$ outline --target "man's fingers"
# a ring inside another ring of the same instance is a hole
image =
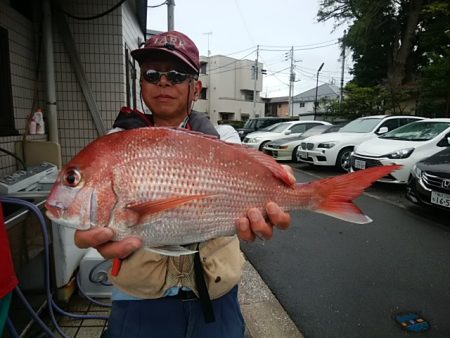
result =
[[[250,227],[250,223],[248,218],[246,217],[240,217],[236,222],[236,226],[238,231],[238,235],[242,240],[251,242],[255,240],[255,235],[252,231]]]
[[[74,240],[77,247],[82,248],[96,247],[112,240],[114,236],[113,230],[108,228],[102,227],[98,227],[100,228],[96,228],[88,230],[76,230]]]
[[[133,252],[142,247],[142,240],[136,237],[130,237],[120,241],[112,242],[114,235],[114,231],[111,229],[103,227],[87,230],[76,230],[74,239],[77,247],[84,248],[95,247],[102,256],[108,259],[111,258],[123,258],[129,255]]]
[[[266,211],[268,215],[270,222],[275,226],[281,229],[285,229],[290,225],[291,221],[291,217],[289,213],[285,213],[277,204],[273,202],[269,202],[266,207]]]
[[[263,216],[259,209],[255,208],[250,208],[247,213],[247,216],[250,222],[250,226],[251,230],[257,237],[267,239],[271,239],[273,234],[273,232],[272,225],[266,223],[266,221]]]
[[[103,257],[108,259],[113,258],[124,258],[128,256],[135,251],[141,247],[143,243],[139,238],[135,237],[130,237],[123,240],[115,242],[109,242],[101,245],[96,248]]]

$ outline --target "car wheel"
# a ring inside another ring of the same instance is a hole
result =
[[[350,169],[350,156],[353,150],[353,148],[349,147],[342,149],[339,153],[337,157],[336,164],[336,169],[343,172],[348,172]]]
[[[259,150],[262,151],[263,151],[264,146],[271,141],[265,141],[260,145]]]
[[[295,147],[292,153],[292,162],[296,163],[298,162],[297,157],[297,151],[299,146],[298,146],[296,147]]]

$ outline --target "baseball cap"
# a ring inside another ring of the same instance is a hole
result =
[[[160,53],[166,53],[175,56],[188,66],[198,74],[200,69],[199,52],[194,42],[188,37],[182,33],[177,31],[170,31],[152,36],[148,39],[143,47],[132,51],[131,54],[135,60],[136,60],[141,64],[153,54]]]

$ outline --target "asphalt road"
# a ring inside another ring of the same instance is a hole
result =
[[[376,185],[367,193],[356,200],[356,204],[373,219],[372,223],[364,225],[352,224],[326,216],[305,211],[292,213],[293,223],[289,230],[277,232],[271,241],[242,244],[243,251],[306,338],[339,337],[404,337],[409,335],[392,319],[397,313],[413,311],[421,314],[431,325],[431,329],[424,333],[415,333],[414,337],[450,337],[450,213],[431,212],[411,206],[403,197],[403,187]],[[337,175],[334,171],[307,169],[296,173],[298,181],[309,181],[321,176]]]

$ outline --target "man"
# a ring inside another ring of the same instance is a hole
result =
[[[237,298],[237,286],[242,274],[243,259],[236,236],[216,238],[206,242],[192,245],[192,249],[197,249],[199,254],[177,257],[162,256],[143,249],[141,239],[131,238],[112,243],[113,231],[108,228],[97,228],[91,230],[75,232],[75,242],[80,248],[95,247],[105,258],[121,258],[121,265],[109,277],[114,284],[112,313],[108,324],[107,337],[240,337],[244,337],[244,324]],[[140,63],[142,99],[153,114],[149,117],[135,111],[121,111],[113,127],[124,129],[147,126],[162,127],[179,127],[217,136],[217,132],[205,115],[192,110],[192,103],[198,99],[202,86],[198,78],[200,66],[198,49],[192,41],[182,33],[172,31],[151,37],[143,48],[134,51],[130,54]],[[271,239],[273,231],[273,224],[282,229],[287,228],[290,222],[290,216],[282,211],[274,202],[266,205],[268,222],[257,208],[248,210],[247,215],[236,221],[239,238],[251,242],[257,237]]]

